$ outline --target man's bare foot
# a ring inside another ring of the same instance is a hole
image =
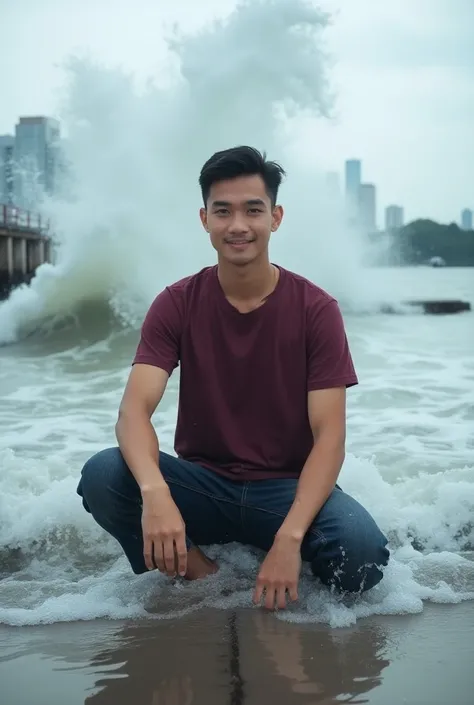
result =
[[[197,547],[193,545],[187,555],[187,569],[185,579],[190,581],[200,579],[217,572],[218,571],[218,567],[217,563],[209,558]]]

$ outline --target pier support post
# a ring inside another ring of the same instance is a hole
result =
[[[10,237],[0,238],[0,270],[4,278],[8,278],[9,281],[13,274],[14,269],[13,252],[13,239],[10,235]]]
[[[8,278],[10,281],[13,275],[14,268],[13,245],[13,239],[11,236],[6,238],[6,269],[8,276]]]
[[[13,244],[13,268],[15,274],[20,274],[24,277],[27,273],[27,240],[24,238],[16,238],[15,236]]]
[[[4,206],[0,206],[0,301],[7,297],[14,288],[22,284],[30,282],[37,268],[46,263],[52,263],[53,251],[51,241],[41,229],[39,219],[31,219],[30,214],[22,211],[20,219],[17,209]]]

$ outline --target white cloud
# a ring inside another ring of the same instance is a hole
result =
[[[471,29],[474,25],[474,2],[466,0],[400,0],[396,3],[376,3],[371,0],[357,0],[345,3],[328,0],[327,5],[340,10],[330,33],[330,46],[337,59],[334,74],[338,90],[337,118],[333,127],[319,125],[312,128],[311,134],[316,146],[314,153],[324,159],[328,167],[335,167],[347,156],[360,156],[363,160],[364,179],[376,182],[379,188],[379,210],[389,202],[398,202],[406,207],[408,217],[429,216],[448,221],[458,220],[461,208],[466,205],[474,206],[472,186],[474,179],[474,49]]]
[[[328,3],[339,10],[339,22],[335,24],[334,32],[337,48],[351,64],[380,68],[386,66],[398,68],[410,68],[432,66],[473,67],[472,30],[474,23],[474,3],[470,0],[399,0],[395,3],[361,0]]]
[[[447,221],[458,219],[462,206],[474,206],[474,89],[474,46],[472,42],[474,3],[470,0],[399,0],[395,3],[370,0],[325,0],[322,5],[338,11],[328,35],[328,46],[336,58],[332,78],[337,97],[335,118],[332,124],[304,120],[300,141],[305,157],[324,168],[341,170],[345,157],[360,156],[363,160],[364,179],[376,182],[379,188],[379,210],[390,201],[405,205],[408,217],[429,216]],[[3,33],[0,48],[0,82],[3,96],[0,105],[0,132],[11,132],[19,114],[55,114],[64,75],[59,66],[67,55],[80,49],[102,62],[120,65],[142,78],[155,72],[167,60],[161,24],[176,19],[186,28],[195,27],[227,12],[235,4],[230,0],[203,0],[200,6],[193,0],[177,0],[173,3],[160,3],[149,0],[117,0],[114,4],[106,0],[18,0],[14,3],[0,0],[0,23],[9,30]]]

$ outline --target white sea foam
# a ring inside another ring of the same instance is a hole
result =
[[[44,466],[4,453],[1,458],[2,476],[10,479],[2,484],[1,512],[4,519],[0,541],[6,568],[17,568],[0,582],[0,622],[17,625],[92,619],[97,617],[164,619],[175,618],[207,606],[222,609],[239,606],[250,608],[252,592],[262,553],[235,545],[210,548],[208,552],[220,562],[220,572],[208,580],[193,584],[173,583],[156,572],[135,577],[116,543],[100,530],[83,510],[75,494],[76,476],[59,477],[70,470],[65,462],[51,457]],[[436,541],[438,551],[446,546],[447,551],[435,553],[415,551],[407,537],[410,532],[429,545],[426,529],[440,527],[453,513],[438,515],[435,523],[425,514],[436,514],[436,505],[432,507],[428,499],[423,510],[415,500],[410,504],[406,494],[384,482],[368,465],[349,456],[342,478],[348,490],[358,484],[372,487],[359,498],[375,510],[373,514],[383,529],[396,537],[393,544],[402,543],[400,548],[392,548],[393,556],[382,583],[353,605],[347,605],[313,580],[306,567],[301,581],[299,602],[286,613],[280,613],[280,618],[303,622],[320,621],[336,626],[346,626],[369,614],[395,614],[421,612],[425,601],[452,603],[474,598],[474,563],[455,552],[466,542],[463,537],[454,538],[455,526],[451,526],[451,532],[440,532]],[[462,498],[472,517],[474,493],[466,468],[466,480],[457,485],[457,499]],[[449,479],[440,474],[434,478],[440,495],[447,489],[453,491]]]
[[[212,547],[209,552],[220,562],[220,572],[209,580],[194,584],[172,583],[156,572],[142,576],[134,576],[118,545],[94,523],[84,510],[75,491],[81,464],[86,455],[113,442],[110,431],[116,406],[104,385],[104,398],[93,391],[94,379],[90,376],[83,386],[84,415],[68,412],[61,420],[49,410],[44,417],[10,430],[11,445],[19,446],[20,435],[25,433],[39,451],[28,454],[7,450],[1,451],[0,539],[3,579],[0,583],[0,621],[12,625],[32,624],[102,617],[162,619],[175,618],[208,605],[222,610],[231,606],[251,606],[251,595],[262,553],[238,546]],[[369,614],[396,614],[422,611],[424,601],[456,603],[474,597],[474,563],[461,555],[462,551],[473,547],[474,487],[472,466],[388,482],[372,461],[349,454],[340,478],[343,488],[364,504],[390,538],[392,558],[382,583],[355,604],[346,605],[313,580],[306,567],[301,582],[299,603],[280,615],[283,620],[327,622],[333,626],[345,626]],[[171,450],[175,413],[176,386],[171,388],[172,404],[155,418],[164,449]],[[54,427],[59,437],[57,452],[45,453]],[[65,392],[67,377],[63,375],[59,385]],[[116,374],[114,384],[120,389],[120,374]],[[32,402],[36,408],[42,396],[36,395]],[[68,397],[75,390],[69,380]],[[383,445],[381,438],[375,452]]]

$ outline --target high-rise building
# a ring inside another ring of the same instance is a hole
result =
[[[464,230],[473,230],[473,211],[467,208],[462,211],[461,216],[461,228]]]
[[[376,189],[375,184],[365,183],[360,185],[359,192],[359,223],[365,232],[375,232],[377,228],[376,219]]]
[[[59,122],[55,119],[44,117],[21,117],[15,129],[15,143],[14,150],[15,178],[14,182],[15,200],[17,205],[27,208],[33,208],[42,191],[52,195],[54,189],[58,158],[58,149],[60,134]]]
[[[340,201],[341,194],[340,191],[340,184],[339,173],[332,171],[328,171],[325,176],[325,187],[327,196],[331,202],[336,203]]]
[[[388,231],[400,228],[402,228],[404,224],[404,210],[401,206],[395,205],[389,205],[385,210],[385,230]]]
[[[8,205],[13,203],[14,182],[13,177],[13,165],[14,143],[14,137],[11,135],[2,135],[0,138],[0,205]]]
[[[361,182],[361,160],[352,159],[345,162],[345,189],[346,211],[350,224],[359,223],[359,194]]]

